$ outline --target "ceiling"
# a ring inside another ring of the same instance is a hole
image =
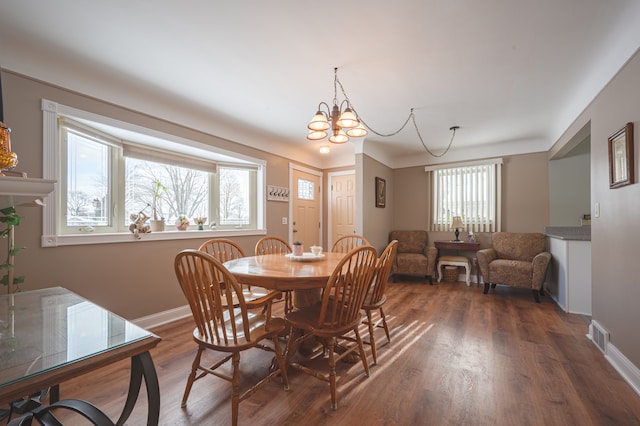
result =
[[[363,150],[391,167],[397,167],[548,150],[640,45],[640,3],[636,0],[536,0],[474,0],[326,1],[322,3],[287,0],[208,1],[138,0],[82,1],[0,0],[0,67],[244,144],[324,167],[353,163],[353,151]],[[334,66],[350,100],[368,125],[379,133],[393,133],[401,127],[413,107],[417,126],[425,144],[435,155],[443,154],[452,137],[451,126],[459,126],[450,151],[440,158],[426,154],[412,123],[393,137],[380,137],[371,132],[362,140],[335,147],[325,157],[317,153],[321,143],[306,140],[306,126],[321,101],[331,104],[334,94]]]

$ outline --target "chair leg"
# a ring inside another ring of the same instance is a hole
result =
[[[367,322],[369,333],[369,341],[371,348],[373,360],[373,363],[377,365],[377,354],[374,333],[374,326],[373,324],[371,310],[367,309],[366,312],[367,318]]]
[[[240,377],[239,366],[240,356],[239,352],[234,352],[232,358],[232,425],[235,426],[238,424],[238,418],[240,395]]]
[[[284,390],[289,390],[289,384],[286,366],[284,356],[279,341],[279,336],[277,335],[273,337],[274,348],[277,362],[279,366],[280,372],[284,385]]]
[[[336,363],[334,353],[335,342],[335,338],[330,338],[328,343],[329,359],[329,377],[331,397],[331,407],[333,411],[337,410],[336,373],[336,369],[335,365]]]
[[[197,370],[200,364],[201,356],[204,350],[204,347],[199,347],[196,355],[192,364],[192,368],[191,372],[188,377],[186,386],[181,404],[181,408],[185,408],[190,391],[195,380]]]
[[[489,285],[491,285],[487,282],[485,282],[484,285],[484,289],[483,293],[486,294],[488,294],[489,289]]]
[[[540,303],[539,292],[538,290],[533,290],[533,295],[536,303]]]
[[[382,307],[380,307],[379,310],[382,321],[383,327],[388,341],[390,344],[390,335],[388,327],[386,322],[386,318]]]
[[[357,327],[356,328],[355,326],[354,331],[358,345],[361,361],[362,361],[366,376],[369,377],[370,375],[369,367],[366,358],[364,350],[364,346]]]

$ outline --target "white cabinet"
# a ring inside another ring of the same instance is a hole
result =
[[[568,313],[591,315],[591,241],[570,240],[548,237],[549,250],[552,255],[552,260],[548,270],[545,285],[546,289],[559,306]]]

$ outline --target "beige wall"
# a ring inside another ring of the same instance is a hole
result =
[[[16,273],[27,278],[22,288],[26,290],[58,285],[66,287],[129,319],[134,319],[185,305],[185,301],[176,282],[173,267],[173,260],[177,252],[186,248],[197,248],[205,238],[169,241],[133,241],[129,243],[104,244],[41,248],[42,218],[41,209],[20,207],[18,213],[26,218],[16,230],[17,247],[27,247],[16,258]],[[5,121],[12,130],[12,147],[20,162],[18,169],[28,173],[29,177],[42,177],[42,122],[41,99],[45,98],[72,107],[234,151],[267,161],[267,184],[288,186],[288,170],[289,160],[173,124],[4,71],[2,77],[4,101]],[[267,232],[288,239],[287,226],[281,224],[281,217],[288,216],[288,203],[267,202]],[[235,238],[247,253],[253,253],[254,246],[260,236]],[[6,245],[0,244],[0,256],[6,256]]]
[[[640,311],[637,306],[640,299],[640,281],[637,270],[633,265],[638,261],[637,242],[640,236],[637,225],[640,208],[640,187],[639,183],[616,189],[609,189],[609,172],[607,142],[607,137],[621,128],[628,122],[634,122],[634,156],[636,183],[638,180],[640,117],[640,55],[638,51],[575,121],[549,152],[551,156],[560,151],[590,124],[591,156],[591,210],[592,224],[591,228],[592,254],[591,274],[592,278],[592,318],[610,332],[610,341],[636,368],[640,368],[640,342],[636,325],[640,323]],[[600,217],[595,217],[594,210],[595,202],[600,204]]]
[[[616,189],[609,189],[609,172],[607,142],[607,137],[629,122],[634,122],[634,158],[636,183],[638,179],[640,119],[640,55],[636,54],[630,62],[597,98],[589,112],[591,123],[591,200],[600,204],[600,217],[595,219],[592,213],[592,258],[593,318],[610,331],[611,341],[636,367],[640,368],[640,340],[637,327],[640,322],[640,310],[637,305],[640,300],[640,280],[637,268],[633,266],[638,260],[637,244],[640,237],[638,222],[640,207],[640,187],[639,183]]]
[[[356,174],[356,179],[362,178],[361,185],[362,213],[363,234],[376,249],[381,253],[388,243],[388,234],[392,227],[393,219],[393,214],[395,210],[395,194],[394,187],[393,170],[385,165],[366,155],[359,155],[362,165],[362,174]],[[375,202],[376,191],[375,182],[376,177],[385,179],[386,189],[386,200],[385,207],[376,207]]]
[[[543,232],[548,223],[549,206],[548,187],[547,157],[545,152],[505,157],[502,169],[502,230],[512,232]],[[394,170],[394,213],[392,223],[393,228],[402,230],[419,229],[429,230],[427,214],[431,204],[431,189],[428,182],[428,178],[423,166]],[[430,243],[436,240],[449,240],[454,238],[453,232],[429,232]],[[478,233],[481,248],[490,246],[490,233]]]

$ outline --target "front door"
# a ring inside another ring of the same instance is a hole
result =
[[[320,210],[321,188],[320,181],[320,177],[300,170],[294,169],[292,175],[292,186],[293,190],[292,197],[292,214],[293,218],[292,225],[292,242],[299,241],[303,244],[305,251],[309,251],[309,247],[313,245],[321,245]]]

